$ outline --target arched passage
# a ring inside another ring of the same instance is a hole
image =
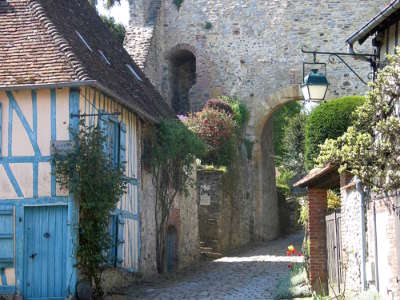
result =
[[[177,49],[170,57],[170,79],[171,99],[171,103],[172,107],[177,114],[183,115],[188,113],[191,109],[191,104],[189,96],[190,91],[193,86],[196,82],[196,58],[194,54],[190,51],[185,49]]]
[[[255,213],[254,222],[254,230],[255,238],[259,240],[268,240],[276,238],[279,234],[279,220],[275,173],[274,151],[273,138],[273,114],[280,106],[292,101],[297,101],[303,99],[298,85],[292,85],[277,92],[269,96],[261,103],[256,106],[257,110],[253,112],[254,131],[255,141],[253,154],[256,177],[254,183],[254,189],[255,193],[254,198]]]

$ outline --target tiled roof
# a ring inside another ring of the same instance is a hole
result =
[[[173,115],[172,111],[122,46],[118,43],[90,5],[87,0],[2,0],[0,4],[0,87],[4,88],[23,85],[66,84],[76,83],[94,85],[115,96],[122,102],[149,120],[156,122],[165,117]],[[142,80],[137,79],[128,69],[128,63]],[[80,38],[77,32],[85,39],[91,50],[87,48]],[[102,56],[101,52],[105,55],[106,61]]]

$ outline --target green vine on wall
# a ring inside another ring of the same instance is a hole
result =
[[[194,170],[195,161],[196,157],[201,157],[205,149],[204,144],[178,120],[164,120],[158,127],[153,130],[148,150],[144,158],[146,165],[151,168],[152,181],[156,191],[155,196],[156,246],[157,264],[158,272],[163,273],[167,270],[166,249],[166,241],[169,217],[172,208],[177,195],[182,193],[187,195],[189,188],[193,185],[192,174]]]
[[[104,133],[98,126],[86,126],[82,120],[78,132],[71,131],[74,149],[66,154],[58,152],[53,155],[53,162],[55,166],[56,178],[57,183],[64,189],[68,190],[74,195],[79,207],[79,241],[76,254],[78,268],[94,289],[94,297],[101,297],[103,293],[100,285],[102,272],[108,260],[107,255],[111,245],[111,238],[109,232],[109,219],[110,213],[115,207],[121,196],[125,193],[127,183],[123,174],[123,166],[114,166],[110,158],[105,152],[104,145],[106,141]]]

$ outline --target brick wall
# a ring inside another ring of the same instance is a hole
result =
[[[313,290],[320,291],[327,291],[327,262],[326,239],[326,224],[325,219],[327,208],[327,189],[312,188],[310,187],[308,192],[309,202],[308,200],[309,210],[309,222],[308,226],[310,245],[310,259],[309,274],[310,280]]]

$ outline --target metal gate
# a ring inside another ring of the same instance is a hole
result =
[[[168,228],[167,237],[167,245],[166,249],[167,255],[167,268],[168,272],[170,272],[174,270],[177,266],[177,259],[178,255],[177,250],[177,233],[176,228],[172,226]]]
[[[66,285],[67,231],[67,206],[44,206],[42,207],[26,207],[24,211],[24,279],[23,285],[24,295],[24,299],[65,299],[67,294]]]
[[[327,263],[329,280],[332,287],[336,289],[340,293],[343,287],[342,268],[342,259],[341,236],[341,227],[340,222],[341,216],[340,212],[335,212],[330,215],[326,216],[326,226],[327,248]]]

